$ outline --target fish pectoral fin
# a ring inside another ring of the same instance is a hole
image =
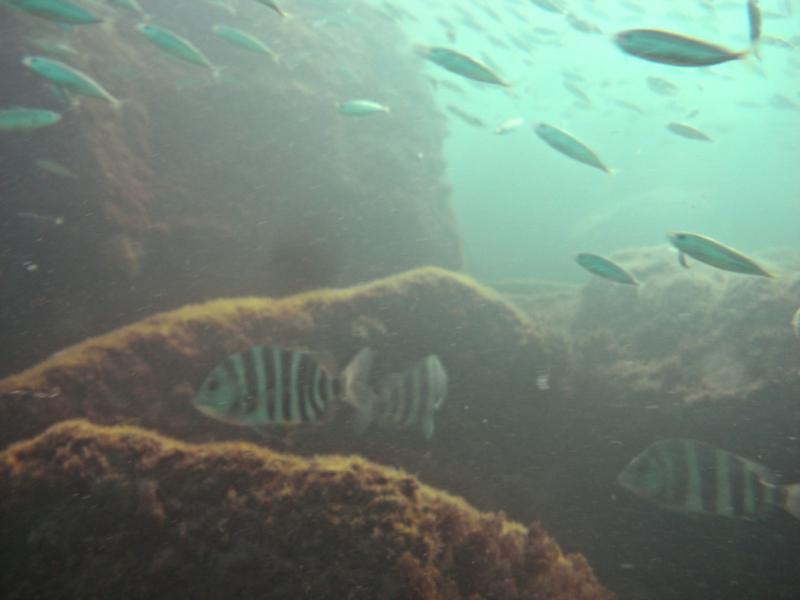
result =
[[[686,255],[682,252],[679,252],[678,257],[678,261],[681,266],[687,269],[690,268],[686,259]]]

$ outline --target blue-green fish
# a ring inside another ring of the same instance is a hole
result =
[[[355,429],[359,434],[373,423],[380,427],[399,429],[418,426],[426,439],[430,439],[434,432],[434,415],[443,405],[447,392],[448,378],[440,359],[435,355],[429,355],[414,364],[403,372],[391,374],[380,380],[378,396],[363,394],[359,397],[363,402],[352,404],[356,410]]]
[[[44,109],[20,107],[13,108],[0,110],[0,131],[26,131],[48,126],[58,123],[62,119],[59,113]]]
[[[360,117],[373,115],[379,113],[390,113],[390,108],[374,101],[363,99],[356,99],[340,103],[338,107],[338,112],[343,115]]]
[[[326,369],[309,352],[276,347],[256,346],[244,352],[229,356],[213,370],[203,382],[193,400],[194,407],[207,416],[230,424],[251,427],[260,431],[269,426],[316,423],[329,418],[337,402],[345,401],[351,404],[370,403],[361,396],[370,394],[367,382],[373,359],[373,352],[367,348],[362,349],[338,377]]]
[[[235,28],[220,24],[213,26],[212,31],[221,38],[239,47],[252,52],[268,56],[277,61],[278,55],[263,42],[254,36],[248,33]]]
[[[209,69],[215,77],[218,76],[219,71],[199,49],[189,41],[166,28],[154,24],[146,23],[139,23],[135,28],[140,32],[155,45],[172,56],[189,63]]]
[[[78,177],[69,169],[58,162],[50,159],[43,158],[34,160],[34,165],[39,169],[43,171],[59,177],[74,179]]]
[[[616,479],[621,486],[636,495],[665,509],[681,512],[733,518],[755,519],[779,507],[800,520],[800,484],[779,485],[774,483],[774,477],[767,468],[759,464],[703,442],[686,439],[665,439],[651,445],[632,460]]]
[[[620,32],[615,37],[615,42],[620,49],[626,53],[648,61],[676,66],[697,67],[714,65],[733,60],[744,58],[751,50],[738,52],[694,38],[665,31],[648,29],[636,29]]]
[[[507,87],[512,85],[494,72],[490,67],[476,59],[454,50],[443,47],[437,47],[416,45],[414,49],[418,55],[442,67],[447,70],[472,80]]]
[[[679,251],[679,261],[681,265],[688,268],[685,257],[686,255],[719,269],[739,273],[762,276],[771,278],[775,276],[765,270],[754,261],[736,250],[725,245],[711,238],[697,234],[680,232],[667,234],[668,241]]]
[[[13,7],[36,16],[44,18],[53,22],[71,25],[75,25],[99,23],[102,19],[90,12],[74,4],[70,3],[65,0],[6,0],[7,4]]]
[[[702,141],[712,142],[714,140],[706,134],[699,130],[683,123],[671,122],[665,127],[671,132],[684,138]]]
[[[578,264],[590,272],[602,278],[613,282],[637,286],[639,284],[634,277],[624,269],[609,259],[590,253],[580,253],[576,255],[575,259]]]
[[[22,59],[23,64],[36,73],[64,90],[76,93],[81,95],[105,100],[115,106],[120,106],[120,101],[112,96],[103,86],[86,74],[62,62],[39,56],[29,56]]]
[[[612,172],[591,149],[574,137],[555,127],[544,123],[539,123],[534,129],[537,135],[550,146],[561,153],[575,160],[596,168],[612,175]]]
[[[281,17],[285,17],[288,15],[272,0],[257,0],[255,1],[271,9],[275,12]]]

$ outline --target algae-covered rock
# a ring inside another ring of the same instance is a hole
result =
[[[227,356],[259,344],[320,351],[331,355],[340,368],[364,345],[373,348],[378,356],[374,376],[400,369],[428,354],[439,355],[450,377],[449,399],[437,417],[439,434],[456,439],[483,438],[488,430],[535,422],[538,412],[536,379],[540,370],[554,359],[552,349],[546,347],[529,319],[494,293],[465,277],[432,267],[409,272],[353,288],[321,290],[282,299],[245,298],[215,301],[157,315],[66,349],[34,367],[0,382],[0,440],[5,443],[38,433],[53,422],[69,417],[84,417],[102,424],[124,422],[138,424],[185,439],[259,437],[253,431],[215,422],[196,411],[190,403],[196,390],[210,371]],[[297,429],[305,450],[333,451],[351,448],[355,436],[344,422],[341,427]],[[418,455],[418,440],[414,437],[406,443]],[[475,451],[468,446],[454,446],[453,453]]]
[[[800,345],[792,333],[789,322],[800,301],[800,278],[795,264],[781,270],[775,279],[755,278],[718,271],[699,263],[692,263],[689,270],[681,268],[672,254],[663,249],[631,249],[616,256],[645,282],[638,290],[629,290],[597,281],[585,287],[570,331],[578,365],[576,385],[586,386],[597,392],[599,383],[607,387],[604,393],[622,403],[651,404],[693,403],[707,401],[740,401],[771,390],[800,385]]]
[[[0,454],[0,522],[3,531],[1,585],[5,598],[328,598],[605,600],[610,599],[580,555],[564,555],[538,525],[527,529],[498,515],[481,514],[459,499],[425,486],[412,476],[353,457],[321,457],[305,460],[242,444],[187,445],[133,427],[107,428],[72,420],[58,425],[36,438],[12,446]]]
[[[367,4],[351,3],[343,17],[347,26],[325,24],[339,9],[324,3],[293,2],[291,19],[282,19],[258,2],[243,2],[234,16],[197,0],[175,0],[146,7],[153,21],[194,42],[222,72],[217,80],[208,71],[167,56],[135,29],[136,19],[108,3],[93,2],[91,6],[106,22],[63,31],[47,21],[0,3],[1,73],[5,105],[45,107],[63,114],[60,124],[29,133],[5,133],[0,139],[2,166],[0,217],[0,375],[13,372],[66,345],[159,311],[224,295],[282,295],[328,285],[345,285],[423,265],[460,268],[461,248],[440,150],[445,128],[417,58],[404,43],[399,28]],[[47,54],[87,73],[124,102],[118,107],[88,97],[73,107],[21,64],[23,55]],[[214,23],[221,22],[258,33],[281,56],[278,61],[241,51],[211,33]],[[392,117],[353,121],[337,113],[337,103],[365,93],[391,106]],[[41,160],[59,163],[70,175],[40,169]]]

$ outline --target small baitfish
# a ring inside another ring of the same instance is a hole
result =
[[[321,422],[328,416],[335,403],[343,400],[354,405],[371,402],[366,382],[372,365],[373,353],[369,348],[362,349],[338,377],[329,372],[308,352],[275,347],[256,346],[244,352],[230,355],[207,376],[193,400],[194,407],[206,416],[234,425],[251,427],[259,431],[270,426]]]
[[[120,106],[120,101],[111,95],[103,86],[86,74],[62,62],[39,56],[30,56],[23,58],[22,63],[34,72],[64,90],[85,96],[104,100],[115,106]]]
[[[617,480],[621,486],[636,495],[665,509],[686,513],[696,513],[721,517],[753,519],[780,507],[800,520],[800,484],[780,485],[773,483],[773,476],[766,467],[703,442],[686,439],[665,439],[649,446],[626,466]]]
[[[360,434],[373,423],[385,428],[405,428],[419,426],[425,438],[430,439],[434,432],[434,415],[442,406],[446,397],[448,378],[442,364],[437,355],[430,355],[417,362],[401,373],[393,373],[380,380],[378,396],[362,395],[363,403],[352,404],[356,410],[355,430]]]
[[[213,25],[212,31],[219,37],[239,47],[251,52],[267,56],[277,61],[278,55],[263,42],[253,35],[238,29],[221,24]]]
[[[162,50],[174,57],[189,63],[209,69],[216,78],[218,75],[219,71],[199,49],[189,41],[168,29],[160,26],[148,23],[139,23],[136,27],[145,37]]]
[[[455,116],[465,123],[473,127],[480,128],[485,128],[487,125],[478,117],[467,112],[452,104],[448,104],[444,107],[449,113]]]
[[[676,66],[693,67],[709,66],[743,58],[751,51],[749,50],[738,52],[694,38],[666,31],[647,29],[635,29],[621,32],[615,35],[615,43],[625,53],[648,61]]]
[[[702,141],[713,142],[713,139],[709,136],[701,131],[691,126],[681,123],[671,122],[665,127],[671,132],[679,136],[689,139]]]
[[[20,107],[0,110],[0,131],[26,131],[48,126],[58,123],[61,119],[61,115],[56,112],[44,109]]]
[[[576,255],[575,259],[578,264],[590,272],[604,279],[618,283],[637,286],[639,284],[632,275],[620,266],[609,259],[590,253],[580,253]]]
[[[752,45],[756,45],[760,40],[762,32],[762,14],[757,0],[748,0],[747,6],[747,10],[749,30],[749,38]]]
[[[800,339],[800,308],[798,308],[796,312],[795,312],[791,321],[791,325],[795,336]]]
[[[343,115],[349,116],[360,117],[368,116],[380,113],[390,113],[390,108],[375,101],[363,99],[356,99],[340,103],[338,107],[338,112]]]
[[[272,0],[254,0],[257,2],[271,9],[275,12],[281,17],[285,17],[288,15]]]
[[[596,168],[612,175],[612,172],[590,148],[573,136],[553,126],[544,123],[540,123],[533,128],[536,134],[551,147],[561,153],[575,160]]]
[[[102,19],[90,12],[80,7],[65,0],[6,0],[7,4],[28,13],[48,20],[57,23],[71,25],[92,24],[102,22]]]
[[[494,133],[498,135],[505,135],[515,130],[524,125],[524,118],[520,117],[515,117],[506,120],[500,124],[494,129]]]
[[[762,276],[771,278],[775,276],[765,270],[754,261],[736,250],[706,236],[690,233],[681,232],[667,234],[668,241],[679,251],[679,261],[682,266],[688,268],[685,257],[686,255],[719,269],[739,273]]]
[[[34,165],[42,171],[63,178],[78,179],[77,175],[67,168],[58,162],[50,159],[43,158],[34,160]]]
[[[436,64],[451,72],[472,80],[506,87],[510,87],[511,84],[501,77],[487,65],[465,54],[445,47],[427,46],[417,45],[414,49],[419,56]]]

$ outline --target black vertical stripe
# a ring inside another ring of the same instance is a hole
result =
[[[243,355],[243,365],[245,389],[243,410],[245,415],[251,415],[258,409],[257,392],[257,370],[259,367],[256,363],[257,357],[253,348]]]
[[[314,381],[314,387],[312,396],[314,408],[317,414],[321,414],[327,405],[327,400],[325,394],[325,380],[327,377],[327,373],[317,365],[315,366]]]
[[[276,417],[275,392],[276,394],[275,384],[276,380],[274,376],[273,367],[273,354],[274,350],[264,348],[262,352],[262,362],[261,367],[265,380],[265,396],[264,401],[266,409],[267,421],[273,423]]]
[[[307,353],[302,353],[298,369],[297,379],[298,391],[298,405],[300,420],[307,423],[311,418],[309,414],[311,390],[314,363]]]
[[[745,505],[745,476],[746,478],[745,466],[742,462],[731,455],[727,455],[726,459],[729,467],[729,473],[731,492],[732,516],[746,516]]]
[[[292,384],[291,379],[291,364],[293,351],[282,350],[281,353],[281,371],[280,375],[282,383],[282,398],[278,400],[282,402],[282,421],[289,422],[295,418],[292,413],[291,396],[291,388]]]
[[[697,459],[700,478],[700,495],[702,510],[708,513],[717,513],[717,492],[718,488],[715,449],[707,444],[695,443],[694,446]]]

